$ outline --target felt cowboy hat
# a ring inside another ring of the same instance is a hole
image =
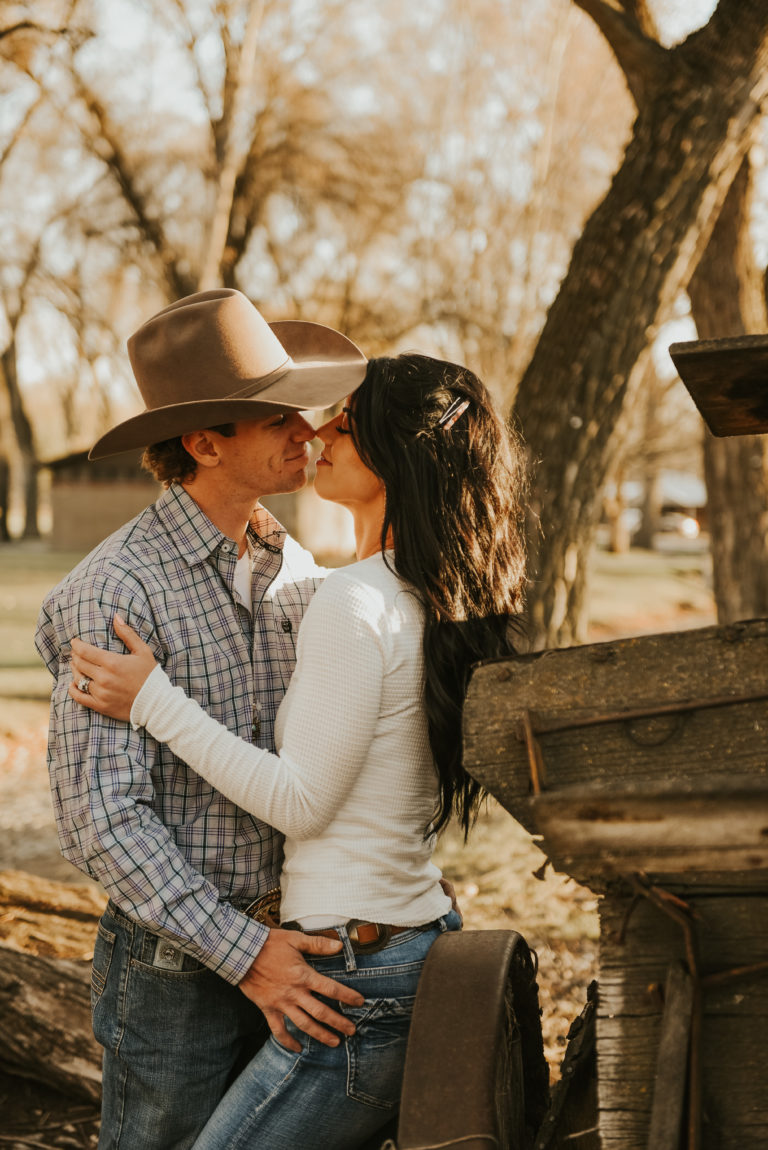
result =
[[[668,349],[683,382],[712,433],[720,437],[768,432],[768,334],[675,343]]]
[[[323,409],[339,401],[363,381],[368,360],[351,340],[327,326],[305,321],[281,321],[269,324],[243,293],[231,288],[196,293],[173,303],[148,320],[128,341],[129,358],[146,410],[116,426],[99,439],[88,454],[91,459],[98,459],[227,422],[265,417],[277,410]]]

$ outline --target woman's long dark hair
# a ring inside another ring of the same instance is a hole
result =
[[[523,524],[524,467],[521,447],[496,410],[487,389],[473,373],[463,367],[416,353],[370,360],[365,379],[352,398],[351,435],[362,460],[384,483],[387,502],[381,540],[383,550],[391,527],[397,573],[413,587],[425,609],[425,700],[430,742],[439,777],[439,801],[430,831],[440,831],[454,812],[467,836],[484,791],[463,769],[461,759],[461,711],[472,663],[513,652],[512,623],[521,610],[525,567]],[[444,420],[449,407],[470,401],[454,423]]]

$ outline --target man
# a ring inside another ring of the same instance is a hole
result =
[[[68,643],[74,635],[114,649],[113,617],[117,611],[148,640],[169,674],[210,713],[243,737],[272,748],[274,716],[293,669],[297,628],[322,572],[258,502],[262,496],[296,490],[306,482],[307,444],[315,434],[300,411],[329,406],[354,389],[365,375],[366,358],[345,336],[321,325],[287,321],[269,326],[241,292],[225,290],[190,295],[153,316],[129,341],[129,355],[147,410],[103,435],[91,452],[92,459],[145,446],[144,463],[167,487],[158,501],[88,555],[45,600],[38,625],[37,648],[54,675],[48,761],[62,853],[101,884],[111,897],[97,934],[92,983],[95,1036],[105,1048],[101,1146],[156,1150],[189,1147],[217,1104],[234,1072],[266,1036],[265,1019],[280,1042],[296,1048],[283,1019],[331,1046],[353,1025],[316,995],[359,1006],[360,996],[316,973],[301,955],[334,953],[341,945],[322,937],[269,928],[265,923],[276,899],[282,842],[274,830],[237,808],[142,732],[79,707],[69,699]]]

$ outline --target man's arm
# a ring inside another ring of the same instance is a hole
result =
[[[145,927],[172,939],[211,969],[247,993],[260,968],[259,957],[270,931],[222,900],[217,889],[188,863],[153,808],[154,788],[152,774],[157,746],[151,738],[132,730],[129,724],[104,718],[76,705],[67,695],[72,676],[66,654],[67,642],[76,634],[104,647],[115,646],[111,623],[115,610],[129,618],[160,655],[147,608],[142,615],[140,589],[127,577],[119,583],[103,578],[99,584],[72,583],[44,606],[37,633],[37,647],[55,678],[52,698],[49,755],[54,799],[63,853],[73,863],[100,882],[118,905]],[[297,993],[308,1018],[319,1017],[343,1031],[349,1028],[348,1022],[306,991],[315,973],[291,945],[288,952],[298,958],[299,970],[295,962],[260,978],[259,983],[270,983],[269,1000],[275,1010],[295,1011]],[[359,998],[340,985],[323,979],[322,994],[356,1003]],[[322,938],[317,953],[335,953],[339,944]],[[272,943],[268,955],[284,949]]]

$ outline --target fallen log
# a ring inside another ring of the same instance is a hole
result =
[[[0,1066],[6,1072],[46,1083],[68,1096],[94,1102],[100,1097],[101,1071],[101,1050],[92,1035],[90,1016],[90,962],[98,922],[107,898],[93,886],[51,882],[23,872],[0,871]]]

